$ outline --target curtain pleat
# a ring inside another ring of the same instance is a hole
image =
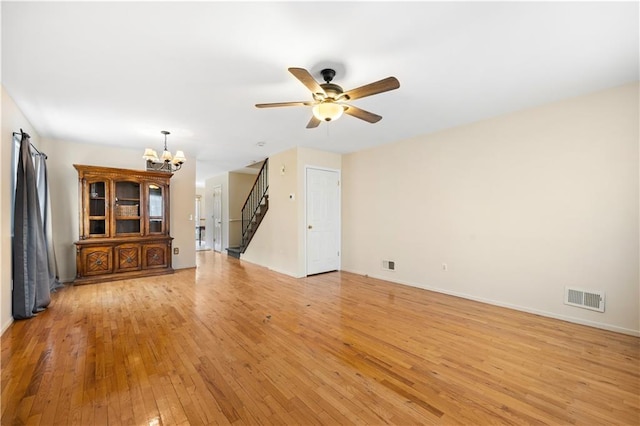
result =
[[[14,211],[13,268],[13,290],[12,295],[13,317],[18,320],[32,317],[36,313],[45,309],[50,304],[50,279],[48,254],[37,186],[37,178],[31,157],[29,136],[23,132],[21,140],[16,180],[16,189]]]

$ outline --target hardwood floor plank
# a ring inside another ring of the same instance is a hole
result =
[[[339,272],[295,279],[210,251],[197,253],[199,268],[168,275],[65,288],[53,295],[51,306],[32,320],[14,322],[1,338],[1,424],[155,425],[240,424],[272,425],[375,424],[440,424],[455,425],[514,424],[640,424],[640,339],[360,276]]]

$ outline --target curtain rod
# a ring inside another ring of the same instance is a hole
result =
[[[45,157],[45,160],[49,158],[48,157],[45,153],[40,152],[31,142],[29,142],[30,146],[35,150],[37,154]],[[20,132],[13,132],[13,136],[15,136],[19,135],[22,137],[23,134],[30,138],[30,137],[27,133],[23,132],[22,133],[22,128]]]

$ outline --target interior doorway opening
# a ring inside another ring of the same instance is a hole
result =
[[[195,242],[197,251],[201,250],[205,250],[209,249],[206,244],[205,233],[206,229],[205,224],[206,218],[203,212],[204,207],[202,201],[202,195],[196,195],[195,200],[195,218],[194,222],[195,228]]]
[[[213,250],[218,252],[222,252],[222,186],[219,185],[213,188],[213,198],[212,196],[213,204],[213,216],[212,214],[213,228],[212,230],[213,234]]]

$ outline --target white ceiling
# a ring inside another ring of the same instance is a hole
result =
[[[452,127],[493,116],[639,80],[638,2],[613,3],[601,2],[491,2],[254,2],[2,2],[2,83],[42,137],[81,142],[162,149],[162,130],[170,130],[169,150],[184,149],[189,161],[197,161],[197,180],[235,169],[297,145],[344,153]],[[291,66],[307,68],[320,81],[319,71],[329,65],[338,71],[334,81],[346,90],[393,75],[401,81],[400,89],[354,101],[354,105],[384,116],[378,124],[370,124],[349,116],[314,129],[305,129],[311,113],[307,107],[256,109],[254,103],[311,100],[308,90],[286,70]]]

